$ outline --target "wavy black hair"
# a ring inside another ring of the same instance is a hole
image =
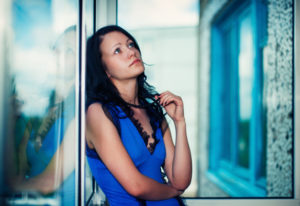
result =
[[[87,108],[92,102],[99,101],[104,105],[118,105],[124,110],[127,115],[132,116],[133,114],[130,108],[131,104],[128,103],[121,98],[120,93],[108,77],[105,71],[107,69],[105,64],[102,60],[102,54],[100,48],[104,36],[109,33],[115,31],[120,32],[127,36],[131,40],[133,41],[134,45],[138,50],[141,53],[140,49],[137,42],[134,37],[121,27],[114,25],[110,25],[101,28],[90,37],[87,42],[86,57],[86,63],[87,61],[86,70],[86,104]],[[150,119],[151,120],[157,122],[161,125],[164,116],[162,108],[158,102],[155,98],[155,95],[158,95],[153,86],[147,83],[147,78],[144,72],[137,77],[138,87],[138,97],[141,107],[145,108]]]

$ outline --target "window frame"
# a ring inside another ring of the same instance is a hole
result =
[[[294,163],[294,180],[293,184],[294,192],[294,198],[280,198],[282,199],[274,198],[254,198],[232,199],[217,198],[203,199],[191,198],[186,200],[187,205],[192,206],[202,206],[211,204],[217,206],[238,206],[242,205],[247,206],[254,206],[252,205],[261,206],[280,206],[284,205],[289,206],[296,206],[300,205],[300,142],[300,127],[295,126],[300,124],[300,58],[294,58],[300,55],[300,2],[294,0],[294,57],[293,55],[294,63],[294,88],[293,95],[294,93],[293,103],[295,111],[294,116]]]
[[[257,5],[254,1],[244,1],[242,4],[236,1],[225,9],[225,11],[212,23],[211,54],[211,87],[211,96],[210,103],[211,107],[210,132],[210,144],[209,153],[210,151],[209,170],[207,173],[207,177],[222,188],[228,194],[233,197],[264,197],[266,193],[265,190],[266,183],[265,178],[258,176],[260,168],[259,161],[263,140],[261,114],[262,116],[262,103],[259,97],[262,96],[262,89],[261,58],[257,58],[262,45],[261,38],[257,33],[257,27],[265,28],[262,21],[258,24],[255,10]],[[253,75],[254,77],[252,97],[252,108],[249,131],[249,167],[245,168],[238,165],[238,148],[239,106],[239,92],[238,88],[239,82],[238,75],[239,77],[238,59],[240,42],[239,38],[240,32],[239,28],[243,19],[249,16],[251,19],[251,23],[253,31],[254,53]],[[227,116],[221,113],[229,113],[231,122],[229,124],[230,135],[229,139],[230,143],[230,154],[229,160],[225,160],[222,156],[224,148],[224,144],[218,144],[217,148],[215,142],[221,143],[224,138],[223,134],[227,131],[223,128],[226,123]],[[229,36],[231,55],[229,58],[233,59],[230,71],[225,72],[224,64],[227,65],[224,60],[225,59],[222,52],[224,45],[227,41],[223,39],[228,30],[230,32]],[[227,85],[229,89],[229,97],[225,97],[225,107],[217,100],[223,98],[228,91],[225,87],[223,81],[228,72],[231,84]],[[215,127],[221,130],[218,134],[214,131]],[[229,111],[225,112],[225,108],[229,108]],[[214,113],[217,107],[218,112]],[[215,86],[217,81],[219,85]],[[217,63],[221,59],[219,63]]]
[[[77,183],[76,187],[78,196],[77,201],[77,205],[103,204],[98,202],[103,200],[103,194],[101,190],[97,185],[94,178],[92,176],[92,190],[91,194],[87,197],[85,193],[86,177],[86,166],[87,164],[85,156],[85,151],[86,147],[85,140],[85,112],[85,99],[86,95],[85,88],[86,80],[85,82],[86,73],[85,68],[86,62],[86,58],[84,54],[86,53],[86,41],[89,36],[87,36],[86,31],[85,24],[87,16],[86,11],[87,0],[80,1],[80,6],[79,11],[81,19],[80,32],[80,36],[78,37],[78,41],[80,44],[80,53],[79,58],[80,72],[77,84],[78,86],[79,95],[76,102],[80,102],[80,107],[79,111],[80,115],[80,118],[78,122],[78,134],[80,134],[78,149],[78,165],[76,165],[78,176],[76,177]],[[111,24],[117,24],[117,0],[93,0],[93,34],[102,27]]]

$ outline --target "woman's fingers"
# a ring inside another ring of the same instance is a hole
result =
[[[182,101],[180,97],[175,95],[168,91],[166,92],[164,92],[160,94],[159,99],[160,97],[160,102],[162,106],[165,106],[171,103],[172,102],[173,102],[177,105],[182,105]]]
[[[172,98],[172,96],[168,94],[166,94],[160,97],[160,102],[162,106],[164,106],[169,103]]]
[[[156,98],[159,102],[165,109],[168,115],[175,121],[181,120],[184,119],[183,105],[183,101],[181,97],[174,94],[168,91],[162,93],[158,96]]]

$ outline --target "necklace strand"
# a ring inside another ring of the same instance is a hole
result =
[[[154,100],[152,103],[149,103],[145,105],[140,104],[136,105],[138,104],[133,104],[126,102],[125,103],[130,106],[137,108],[145,108],[153,104],[154,104],[154,103],[159,101],[159,99]]]

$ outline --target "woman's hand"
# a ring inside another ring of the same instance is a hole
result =
[[[162,93],[158,96],[155,96],[156,99],[159,99],[160,104],[164,107],[167,113],[174,122],[179,122],[184,120],[184,108],[182,98],[179,96],[177,96],[172,93],[168,91]]]
[[[162,128],[167,128],[165,132],[163,137],[165,145],[166,151],[166,155],[164,168],[166,172],[168,178],[173,188],[175,188],[179,191],[184,191],[189,185],[191,181],[192,173],[192,166],[191,153],[189,148],[186,130],[186,125],[184,115],[183,101],[182,101],[181,97],[175,95],[168,91],[162,93],[156,97],[160,103],[165,109],[167,113],[174,122],[176,131],[175,146],[172,139],[170,130],[166,121],[164,120],[162,124]]]

